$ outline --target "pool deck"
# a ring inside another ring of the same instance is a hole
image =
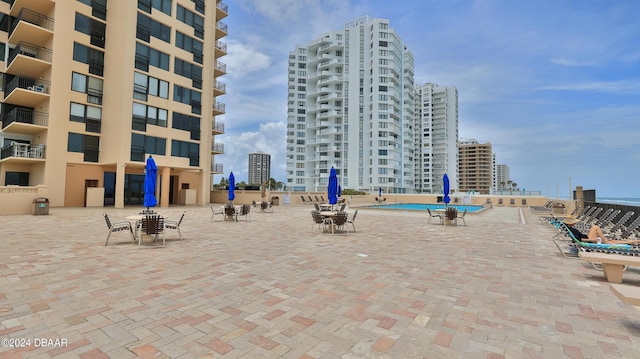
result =
[[[123,231],[112,234],[109,247],[103,246],[108,231],[101,213],[106,211],[114,222],[138,212],[141,208],[52,208],[48,216],[1,216],[0,299],[0,358],[426,358],[637,358],[640,351],[640,310],[621,302],[610,290],[601,273],[583,261],[560,257],[551,239],[554,232],[525,207],[498,207],[467,218],[468,227],[428,224],[425,213],[413,211],[384,211],[361,208],[355,221],[357,232],[346,235],[323,234],[313,229],[309,205],[274,206],[274,213],[253,213],[249,222],[210,222],[210,207],[173,207],[157,211],[175,220],[184,209],[187,213],[182,225],[183,242],[178,240],[176,231],[167,232],[167,247],[138,249]],[[628,268],[622,284],[640,286],[640,269]],[[17,349],[8,344],[31,344]]]

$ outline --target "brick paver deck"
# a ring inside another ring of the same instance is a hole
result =
[[[49,216],[0,216],[0,339],[0,358],[454,358],[637,358],[640,354],[640,311],[623,303],[611,293],[601,273],[583,261],[561,258],[551,240],[553,231],[541,224],[529,210],[505,207],[466,217],[467,227],[429,224],[425,213],[360,209],[356,222],[357,232],[346,235],[321,234],[312,229],[311,206],[274,206],[274,213],[253,213],[249,222],[210,222],[210,207],[173,207],[157,211],[174,219],[184,210],[188,211],[182,225],[183,241],[177,241],[177,233],[169,231],[166,248],[137,248],[123,231],[113,234],[108,247],[103,246],[108,231],[101,214],[105,210],[114,221],[138,212],[140,208],[114,209],[51,208]],[[629,268],[622,282],[640,286],[640,270]]]

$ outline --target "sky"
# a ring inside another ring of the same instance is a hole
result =
[[[459,98],[459,137],[491,143],[497,163],[509,165],[511,180],[527,191],[540,191],[543,196],[567,198],[575,186],[596,190],[597,197],[640,197],[640,20],[640,3],[636,0],[547,0],[525,1],[499,0],[368,0],[226,0],[229,16],[222,20],[228,27],[228,35],[220,40],[228,44],[228,54],[220,59],[227,65],[227,74],[218,80],[226,83],[226,94],[218,98],[226,107],[226,113],[216,119],[225,123],[225,134],[216,137],[216,141],[224,144],[224,154],[215,156],[215,161],[224,165],[224,174],[214,176],[214,184],[233,172],[237,182],[247,181],[248,154],[257,151],[271,154],[271,177],[286,184],[286,140],[288,56],[297,44],[307,44],[327,32],[344,28],[345,23],[365,15],[390,20],[390,25],[414,55],[415,84],[433,83],[457,87]]]

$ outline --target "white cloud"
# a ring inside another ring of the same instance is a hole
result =
[[[227,48],[228,52],[224,60],[227,65],[228,73],[227,71],[228,76],[236,79],[251,75],[256,72],[267,69],[272,65],[272,60],[269,56],[250,45],[246,45],[232,40],[227,43]]]

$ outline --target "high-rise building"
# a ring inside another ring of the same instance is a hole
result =
[[[263,153],[258,151],[259,152],[251,153],[249,154],[248,175],[248,183],[254,185],[259,185],[263,183],[267,183],[271,177],[270,173],[271,161],[271,155]]]
[[[458,93],[456,87],[442,86],[431,83],[416,87],[415,106],[415,112],[414,141],[416,145],[415,150],[415,183],[416,191],[423,193],[443,193],[443,177],[446,172],[449,178],[451,191],[455,192],[458,188],[458,168],[459,162],[458,139]]]
[[[305,45],[298,45],[289,55],[287,154],[287,186],[295,190],[326,190],[330,168],[335,167],[342,188],[375,190],[381,187],[386,192],[398,193],[413,192],[415,173],[414,153],[415,147],[413,132],[414,118],[413,56],[386,19],[373,19],[365,16],[344,24],[344,28],[326,33]]]
[[[493,155],[491,143],[480,144],[477,140],[469,139],[460,141],[459,148],[459,192],[466,192],[472,191],[481,194],[490,194],[492,190],[493,178]]]
[[[496,190],[506,190],[511,189],[510,174],[510,170],[508,165],[504,164],[496,164]]]
[[[220,1],[186,0],[91,0],[3,0],[0,4],[0,29],[2,82],[0,142],[2,149],[0,161],[0,185],[47,185],[51,206],[86,206],[88,193],[92,199],[104,189],[102,204],[120,206],[142,204],[145,160],[152,155],[158,167],[157,195],[160,207],[179,202],[181,189],[196,190],[196,203],[208,203],[212,173],[222,173],[222,166],[214,162],[214,155],[223,153],[223,145],[215,142],[215,136],[224,132],[224,125],[216,121],[216,116],[224,113],[224,105],[215,98],[225,93],[225,86],[217,79],[226,72],[225,64],[217,60],[226,54],[226,45],[219,40],[227,34],[227,26],[219,21],[228,15],[227,5]]]

